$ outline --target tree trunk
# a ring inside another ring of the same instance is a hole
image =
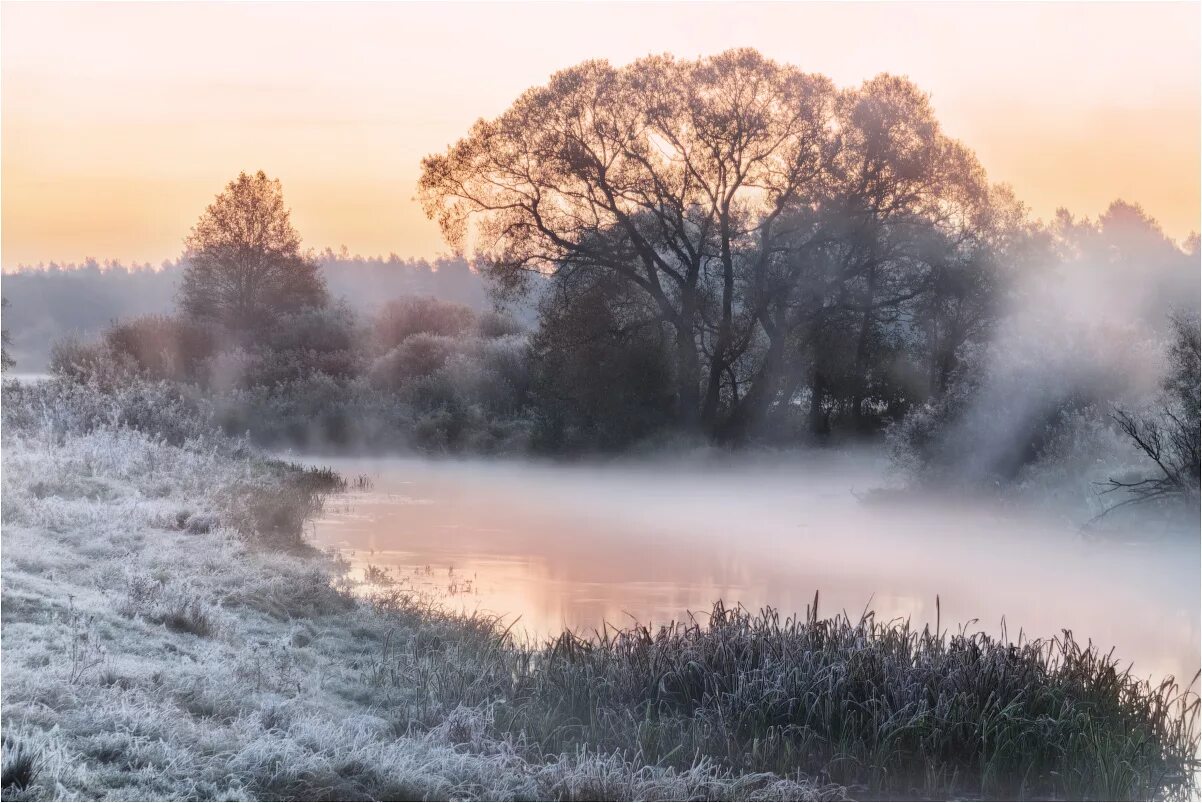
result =
[[[700,365],[691,326],[677,326],[676,338],[677,404],[677,414],[679,425],[686,431],[693,432],[699,430],[701,425],[700,406],[700,394],[698,385]]]
[[[865,309],[861,323],[857,343],[855,380],[857,384],[857,390],[853,397],[852,414],[852,427],[854,431],[860,432],[867,428],[863,412],[863,407],[866,395],[869,344],[873,325],[875,321],[872,309],[875,299],[877,279],[877,268],[874,262],[869,270],[865,300]]]
[[[730,416],[715,429],[719,440],[725,442],[740,442],[745,440],[763,419],[777,393],[785,357],[785,337],[781,335],[771,339],[762,364],[750,387],[732,410]]]
[[[821,406],[827,395],[826,382],[820,371],[815,370],[811,378],[810,423],[811,434],[818,436],[824,436],[829,434],[829,421]]]
[[[725,229],[728,224],[727,213],[724,213],[722,223],[724,232],[722,242],[723,278],[722,307],[722,315],[708,379],[706,395],[702,412],[702,422],[713,429],[716,419],[720,399],[721,377],[730,364],[728,355],[733,339],[734,268],[729,239]]]

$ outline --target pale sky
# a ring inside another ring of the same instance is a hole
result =
[[[946,129],[976,151],[994,181],[1008,182],[1037,215],[1047,218],[1059,205],[1092,218],[1117,197],[1139,202],[1177,239],[1199,228],[1200,4],[628,3],[325,3],[58,4],[5,2],[0,13],[2,266],[90,257],[157,262],[180,255],[182,239],[208,203],[239,170],[263,170],[280,179],[305,244],[363,253],[430,257],[447,249],[414,200],[420,159],[462,137],[475,119],[500,114],[518,94],[561,68],[597,56],[621,64],[657,51],[692,57],[744,45],[851,86],[882,71],[907,75],[928,92]]]

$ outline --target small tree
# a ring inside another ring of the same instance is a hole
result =
[[[324,306],[327,300],[326,286],[317,262],[301,251],[300,239],[285,207],[280,183],[260,171],[252,176],[242,172],[208,207],[185,241],[187,266],[182,280],[179,303],[184,313],[195,319],[217,323],[232,331],[247,332],[269,326],[282,315],[306,308]]]

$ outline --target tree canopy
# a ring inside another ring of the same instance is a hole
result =
[[[892,376],[890,394],[924,394],[953,368],[955,349],[981,329],[990,312],[988,273],[1019,208],[1006,193],[991,189],[971,152],[943,134],[925,95],[905,79],[882,75],[852,90],[745,49],[691,61],[656,55],[619,68],[599,60],[582,63],[525,92],[499,118],[480,121],[446,152],[425,158],[418,193],[452,246],[470,250],[503,293],[520,293],[533,272],[579,287],[602,286],[640,300],[630,321],[618,314],[615,327],[645,326],[647,310],[670,336],[678,423],[722,436],[740,436],[778,405],[792,402],[804,390],[819,418],[835,392],[849,405],[862,409],[880,395],[878,386],[903,352],[928,367],[923,382]]]
[[[291,222],[279,181],[268,178],[262,170],[253,175],[242,173],[211,203],[185,240],[187,265],[182,278],[179,302],[184,313],[193,318],[220,324],[233,331],[254,331],[269,325],[282,314],[324,305],[328,298],[318,262],[301,251],[301,240]]]

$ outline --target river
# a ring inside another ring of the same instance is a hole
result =
[[[899,617],[955,629],[964,624],[990,633],[1047,637],[1069,628],[1078,639],[1111,648],[1141,676],[1192,678],[1199,665],[1199,563],[1198,538],[1143,540],[1140,533],[1099,543],[1085,538],[1068,518],[982,502],[869,492],[890,485],[884,459],[831,450],[800,457],[716,458],[711,455],[600,463],[394,458],[321,459],[350,479],[366,475],[372,487],[332,497],[311,535],[318,545],[341,551],[364,592],[393,582],[431,595],[450,608],[496,614],[525,636],[543,637],[563,630],[591,631],[605,625],[658,624],[707,611],[717,598],[754,609],[770,604],[785,613],[803,612],[819,593],[819,614],[875,612],[879,619]]]

